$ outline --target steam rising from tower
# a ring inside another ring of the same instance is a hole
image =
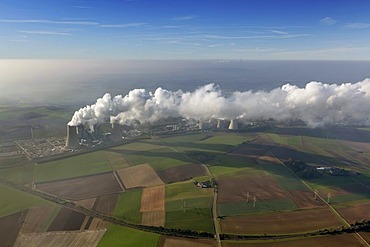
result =
[[[171,117],[180,117],[202,121],[213,119],[234,119],[233,129],[237,128],[236,120],[244,119],[248,121],[261,120],[272,118],[279,121],[284,121],[290,119],[300,119],[310,126],[314,127],[329,124],[337,124],[350,123],[366,125],[370,124],[370,78],[356,83],[328,84],[317,82],[310,82],[301,88],[295,85],[287,84],[270,91],[247,91],[224,94],[217,85],[211,84],[205,85],[192,92],[175,91],[175,92],[159,88],[153,92],[149,92],[144,89],[134,89],[124,96],[119,95],[114,97],[107,93],[103,97],[98,99],[95,104],[84,107],[75,112],[68,126],[77,126],[81,124],[87,126],[92,130],[95,125],[109,121],[123,125],[131,125],[135,123],[149,123]]]

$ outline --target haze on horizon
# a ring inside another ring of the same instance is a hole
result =
[[[311,81],[329,83],[357,82],[369,77],[369,64],[370,47],[367,42],[370,32],[369,2],[364,0],[349,1],[295,1],[283,0],[241,1],[212,0],[196,1],[164,0],[158,1],[136,0],[117,1],[55,0],[46,1],[5,0],[0,3],[0,53],[0,101],[39,101],[91,103],[108,92],[113,95],[124,94],[135,88],[154,90],[160,86],[170,90],[192,90],[208,83],[216,83],[225,91],[246,90],[270,90],[288,83],[301,86]]]

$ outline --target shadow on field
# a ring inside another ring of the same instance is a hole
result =
[[[194,162],[182,153],[171,152],[164,152],[156,150],[150,151],[139,151],[123,150],[111,149],[107,149],[107,151],[108,151],[121,154],[124,156],[126,154],[131,154],[143,157],[169,158],[185,162],[186,163],[192,163]]]
[[[199,149],[211,151],[219,151],[226,152],[234,148],[236,147],[233,145],[224,144],[206,143],[186,142],[171,142],[167,143],[165,140],[161,140],[161,145],[176,148],[184,148]],[[153,142],[143,141],[142,142],[144,143],[153,144]]]
[[[370,131],[359,129],[353,127],[336,126],[332,127],[320,128],[296,127],[291,128],[287,127],[282,127],[271,129],[264,131],[267,133],[273,133],[285,135],[302,136],[314,137],[318,138],[343,140],[355,142],[361,142],[370,143]]]
[[[277,158],[283,162],[291,158],[302,161],[308,164],[318,166],[340,166],[352,169],[361,168],[362,165],[354,161],[338,157],[331,157],[320,155],[309,154],[286,146],[278,145],[257,144],[252,142],[241,145],[241,147],[228,154],[220,156],[210,163],[214,166],[224,166],[236,168],[250,167],[256,170],[266,171],[277,178],[278,182],[283,184],[288,183],[289,185],[289,180],[297,180],[291,171],[280,163],[274,162],[273,158]],[[370,189],[363,185],[365,182],[370,188],[370,179],[364,175],[358,175],[354,174],[343,176],[331,176],[327,174],[323,174],[320,178],[310,179],[303,179],[316,185],[323,197],[326,197],[327,187],[331,187],[333,199],[331,200],[333,203],[346,202],[370,198]]]

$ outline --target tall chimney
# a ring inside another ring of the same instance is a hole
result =
[[[79,146],[77,132],[76,133],[76,128],[75,126],[71,126],[67,125],[67,132],[66,143],[66,147],[71,148],[75,148]]]
[[[228,129],[231,130],[237,130],[238,128],[238,124],[236,119],[232,119],[231,121]]]

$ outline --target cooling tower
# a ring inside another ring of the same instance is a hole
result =
[[[79,146],[78,138],[76,128],[75,126],[71,126],[67,125],[67,132],[66,143],[66,147],[71,148],[75,148]]]
[[[203,122],[199,121],[199,124],[198,125],[200,130],[203,130],[204,129],[204,125]]]
[[[238,128],[238,124],[236,119],[232,119],[231,121],[228,129],[231,130],[237,130]]]
[[[222,128],[222,124],[221,119],[218,119],[217,123],[217,127],[218,129]]]

